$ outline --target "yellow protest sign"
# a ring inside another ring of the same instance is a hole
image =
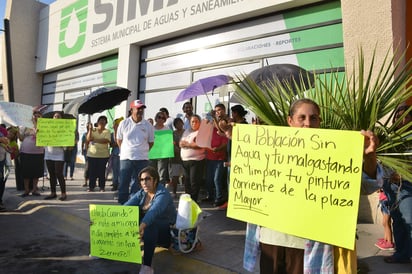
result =
[[[37,122],[36,146],[74,146],[75,141],[76,119],[57,119],[43,118],[39,118]]]
[[[137,206],[107,205],[102,205],[90,204],[89,207],[91,224],[90,229],[90,241],[91,255],[97,257],[125,262],[138,263],[142,263],[142,258],[140,248],[139,223],[139,211]]]
[[[354,250],[354,246],[362,170],[363,144],[363,136],[358,132],[350,131],[250,125],[238,124],[233,128],[229,198],[227,215],[233,218],[253,223],[285,233]]]

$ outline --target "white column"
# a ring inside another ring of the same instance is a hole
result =
[[[129,109],[129,105],[131,101],[137,99],[137,93],[139,74],[139,66],[140,47],[133,45],[126,45],[119,48],[118,57],[117,82],[117,86],[123,87],[128,89],[132,91],[130,96],[128,100],[123,102],[116,110],[115,117],[119,117],[121,116],[126,117]]]

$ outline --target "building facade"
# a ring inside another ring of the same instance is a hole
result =
[[[106,113],[110,120],[127,114],[129,100],[141,98],[147,106],[146,118],[153,117],[160,107],[167,107],[172,117],[180,115],[183,102],[176,103],[174,99],[180,91],[198,79],[217,74],[225,74],[237,77],[268,64],[281,63],[292,63],[311,71],[339,70],[344,71],[346,65],[351,65],[361,47],[366,51],[366,58],[371,57],[373,48],[377,53],[378,59],[385,56],[388,50],[395,47],[405,49],[411,38],[411,4],[404,0],[327,1],[315,0],[135,0],[59,0],[48,6],[34,0],[30,1],[7,0],[6,18],[10,23],[10,46],[3,45],[3,78],[4,96],[6,101],[12,96],[16,102],[34,105],[49,105],[49,110],[61,110],[67,102],[77,97],[86,95],[99,87],[113,85],[124,87],[132,91],[129,99]],[[212,108],[205,95],[193,99],[196,114],[205,114]],[[212,104],[222,102],[228,105],[232,91],[230,87],[211,94]],[[79,131],[83,132],[87,117],[79,116]],[[365,218],[373,219],[374,211],[370,211]]]

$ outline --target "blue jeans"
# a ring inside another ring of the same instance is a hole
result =
[[[67,173],[69,167],[70,169],[70,177],[73,178],[75,166],[76,161],[77,157],[77,146],[75,146],[72,151],[71,158],[69,163],[65,162],[64,165],[64,177],[67,178]]]
[[[389,182],[385,182],[383,188],[388,200],[391,210],[390,214],[393,221],[393,233],[396,250],[393,256],[396,260],[408,260],[412,255],[412,183],[403,180],[400,190],[397,184],[392,184]]]
[[[168,223],[160,222],[155,222],[151,225],[146,227],[144,231],[143,237],[144,247],[144,253],[143,260],[142,264],[150,266],[152,265],[152,260],[155,248],[159,246],[167,248],[170,246],[171,242],[170,226]]]
[[[118,203],[123,204],[129,199],[129,195],[137,192],[140,188],[140,184],[138,180],[138,175],[141,170],[149,164],[149,160],[120,160],[120,176],[118,198]],[[130,192],[129,190],[130,187]]]
[[[224,161],[222,160],[206,160],[206,184],[209,196],[209,198],[213,198],[216,200],[214,201],[219,201],[223,200],[223,183],[226,183],[226,181],[223,181],[224,170],[224,166],[223,165]]]
[[[111,156],[112,166],[112,174],[113,178],[112,179],[113,185],[114,187],[118,187],[119,183],[120,169],[120,157],[117,155],[113,155]]]

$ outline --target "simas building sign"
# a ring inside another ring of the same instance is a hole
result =
[[[79,52],[83,47],[86,40],[87,19],[89,12],[88,10],[89,0],[79,0],[66,7],[61,11],[60,29],[59,56],[64,57]],[[119,0],[115,2],[105,3],[101,0],[93,0],[92,13],[103,18],[101,22],[92,24],[92,33],[96,34],[104,32],[109,28],[113,21],[116,26],[134,20],[139,16],[144,16],[148,14],[150,4],[153,0],[129,0],[126,6],[125,0]],[[70,47],[66,44],[66,36],[70,31],[69,25],[78,23],[78,35]],[[153,1],[153,12],[159,11],[164,9],[164,2],[167,2],[165,6],[168,7],[178,4],[178,0],[158,1]],[[140,31],[140,25],[133,25],[122,30],[124,34],[129,35]],[[92,41],[92,47],[110,40],[110,36],[106,35]],[[117,32],[112,35],[116,39],[121,38],[122,33]],[[169,20],[161,19],[162,23]],[[124,16],[125,12],[127,14],[125,19]]]
[[[40,39],[37,50],[38,56],[48,56],[38,61],[35,70],[39,72],[106,52],[112,52],[123,46],[137,43],[155,38],[159,40],[162,36],[173,37],[173,33],[181,35],[190,32],[192,28],[198,30],[200,26],[216,26],[220,24],[247,18],[249,14],[255,14],[257,10],[267,13],[275,10],[280,6],[296,1],[284,0],[149,0],[86,0],[64,1],[60,0],[51,4],[40,20],[40,37],[47,37],[47,39]]]

